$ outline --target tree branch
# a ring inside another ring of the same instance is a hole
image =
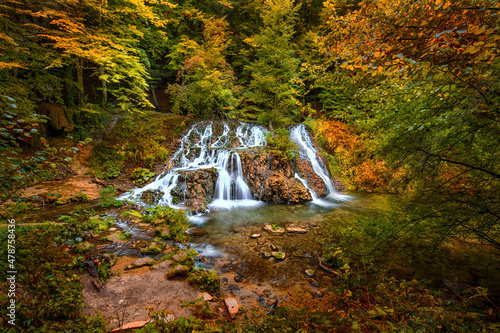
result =
[[[461,165],[472,169],[481,171],[486,173],[496,178],[500,179],[500,174],[497,173],[483,168],[481,167],[474,166],[464,162],[456,161],[451,160],[432,153],[425,150],[421,148],[418,148],[417,151],[420,151],[431,157],[434,157],[441,161],[447,162],[452,164]]]

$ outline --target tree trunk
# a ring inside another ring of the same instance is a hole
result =
[[[77,57],[76,60],[77,77],[78,87],[78,103],[79,105],[83,105],[84,101],[84,96],[83,67],[83,60],[81,57]]]
[[[101,79],[102,87],[102,106],[103,108],[106,106],[107,102],[107,82],[103,79]],[[100,67],[100,71],[101,77],[104,76],[105,72],[104,71],[104,67],[102,64]]]

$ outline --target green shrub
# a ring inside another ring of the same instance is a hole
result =
[[[99,204],[100,207],[105,208],[114,207],[118,208],[123,206],[125,202],[116,199],[117,192],[117,188],[113,186],[109,186],[99,191],[99,193],[101,201]]]
[[[220,278],[216,272],[209,270],[201,269],[192,271],[187,279],[188,282],[195,287],[201,289],[199,290],[218,294],[220,290]]]
[[[130,176],[131,179],[136,183],[140,185],[146,184],[148,182],[153,178],[155,174],[151,171],[145,168],[140,167],[135,169],[134,169]]]
[[[275,130],[274,138],[270,132],[266,136],[267,146],[275,156],[282,157],[288,159],[293,159],[298,150],[298,147],[296,143],[290,140],[288,130],[284,128],[279,128]]]
[[[186,216],[184,211],[181,209],[176,210],[170,207],[162,206],[156,206],[146,210],[147,214],[143,216],[143,221],[150,223],[154,225],[164,225],[169,226],[170,232],[169,238],[181,243],[186,243],[189,238],[187,231],[190,224],[189,223]]]

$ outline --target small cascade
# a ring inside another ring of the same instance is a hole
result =
[[[225,209],[233,208],[237,206],[254,206],[260,204],[260,202],[253,200],[252,194],[243,177],[241,161],[239,154],[235,152],[231,154],[228,152],[224,156],[216,186],[214,195],[213,202],[208,205],[212,208]],[[231,162],[229,167],[229,158]]]
[[[304,186],[309,192],[311,195],[312,199],[312,203],[320,206],[329,207],[333,207],[338,205],[336,204],[326,200],[320,199],[315,192],[315,191],[310,188],[307,181],[299,176],[296,172],[295,174],[295,178],[297,178]]]
[[[314,171],[323,181],[328,191],[327,196],[328,198],[339,201],[345,201],[351,198],[348,196],[339,194],[335,189],[328,174],[329,174],[328,170],[321,159],[318,156],[318,152],[311,139],[304,125],[302,124],[296,126],[290,130],[290,139],[298,145],[300,149],[300,158],[304,159],[309,161]],[[319,202],[318,196],[308,185],[306,181],[302,179],[295,173],[295,177],[301,181],[311,194],[314,203]],[[316,202],[315,202],[314,198],[316,198]]]

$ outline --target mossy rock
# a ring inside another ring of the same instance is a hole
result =
[[[286,258],[286,254],[283,252],[278,251],[274,252],[271,252],[271,255],[277,260],[284,260]]]
[[[94,248],[94,244],[93,244],[89,242],[85,241],[74,245],[74,251],[77,253],[83,253],[91,250]]]
[[[156,242],[151,242],[147,247],[141,250],[141,254],[157,254],[162,252],[162,246],[157,244]]]
[[[180,276],[187,276],[190,270],[191,269],[187,266],[183,265],[178,265],[173,268],[169,270],[166,274],[166,278],[169,279]]]
[[[156,235],[160,237],[165,239],[169,239],[171,238],[171,234],[170,227],[168,226],[161,226],[156,228],[155,227],[155,231]]]
[[[157,189],[155,190],[148,190],[143,192],[141,196],[141,200],[146,203],[156,205],[159,201],[164,195],[165,193],[162,191]]]

